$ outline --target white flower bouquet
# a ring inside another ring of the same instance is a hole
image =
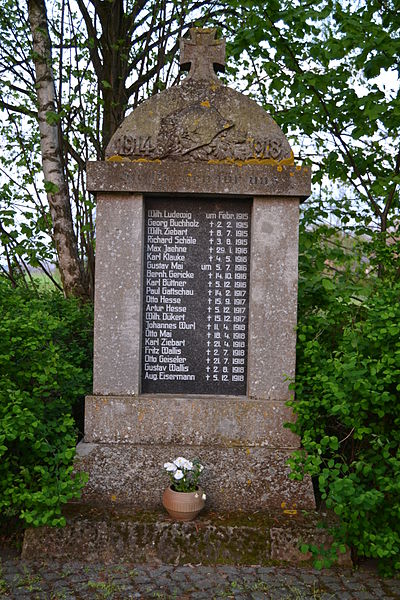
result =
[[[170,478],[171,483],[171,487],[174,491],[183,492],[195,492],[198,488],[198,480],[204,468],[197,459],[188,460],[182,457],[179,457],[171,462],[164,463],[164,468],[167,472]]]

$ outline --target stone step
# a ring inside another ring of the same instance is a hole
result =
[[[174,522],[163,510],[137,511],[120,505],[109,509],[75,503],[68,505],[64,510],[68,525],[64,528],[51,528],[45,527],[26,530],[21,557],[30,560],[38,559],[77,560],[91,562],[117,563],[132,562],[136,563],[195,564],[213,565],[220,564],[251,565],[264,565],[284,563],[309,563],[312,557],[299,551],[299,542],[326,544],[329,538],[327,532],[317,527],[321,516],[316,512],[303,512],[283,507],[280,511],[230,512],[218,512],[204,511],[192,522]],[[340,564],[351,565],[349,553],[340,556]]]

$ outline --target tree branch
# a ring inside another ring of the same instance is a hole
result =
[[[17,106],[10,104],[4,100],[0,99],[0,108],[6,109],[11,112],[17,112],[17,113],[26,115],[36,119],[38,118],[38,113],[33,111],[32,111],[24,106]]]
[[[364,189],[367,196],[371,203],[374,212],[377,217],[381,217],[381,210],[364,181],[349,147],[343,138],[336,122],[332,117],[331,114],[323,97],[317,88],[313,85],[309,84],[310,88],[319,101],[325,114],[327,117],[327,126],[331,133],[340,143],[348,159]],[[265,14],[275,32],[277,33],[278,37],[285,47],[292,60],[298,74],[304,75],[304,71],[301,67],[298,60],[284,36],[282,36],[281,32],[277,27],[272,19],[266,11]],[[349,178],[350,182],[354,184],[353,180]]]

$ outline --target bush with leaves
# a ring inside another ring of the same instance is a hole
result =
[[[295,385],[296,400],[291,402],[298,419],[291,428],[301,436],[302,447],[291,459],[292,477],[301,479],[306,472],[315,478],[322,502],[339,516],[340,524],[332,530],[334,542],[328,553],[320,548],[304,546],[303,550],[312,550],[317,557],[316,566],[330,566],[345,543],[351,548],[353,559],[364,557],[377,558],[382,573],[390,573],[400,569],[400,416],[398,407],[400,394],[400,284],[396,271],[397,256],[395,246],[383,248],[380,239],[360,239],[355,245],[364,261],[356,262],[357,253],[350,248],[349,237],[338,236],[332,228],[321,226],[301,233],[301,265],[297,369]],[[378,258],[385,258],[385,279],[366,274]],[[365,257],[368,250],[371,259],[366,265]]]
[[[2,519],[16,518],[27,524],[40,525],[62,525],[64,520],[61,514],[61,505],[78,496],[85,481],[85,475],[72,476],[77,432],[72,412],[91,387],[91,371],[92,307],[79,305],[75,300],[65,300],[58,292],[42,292],[34,295],[22,289],[13,289],[5,280],[0,280],[0,308],[2,316],[0,324],[0,514]]]

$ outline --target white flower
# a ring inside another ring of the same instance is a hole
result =
[[[204,466],[200,464],[198,464],[198,468],[200,473],[204,470]]]
[[[204,492],[202,495],[202,500],[206,501],[204,500],[206,500],[206,495]]]
[[[193,464],[189,461],[186,459],[182,457],[178,457],[173,461],[175,465],[179,468],[183,468],[187,470],[191,470],[193,468]]]
[[[164,463],[164,468],[165,468],[167,472],[175,472],[177,470],[177,466],[175,464],[168,462],[166,463]]]
[[[179,480],[183,478],[184,476],[183,472],[180,470],[176,470],[176,472],[174,474],[174,478],[177,480]]]

